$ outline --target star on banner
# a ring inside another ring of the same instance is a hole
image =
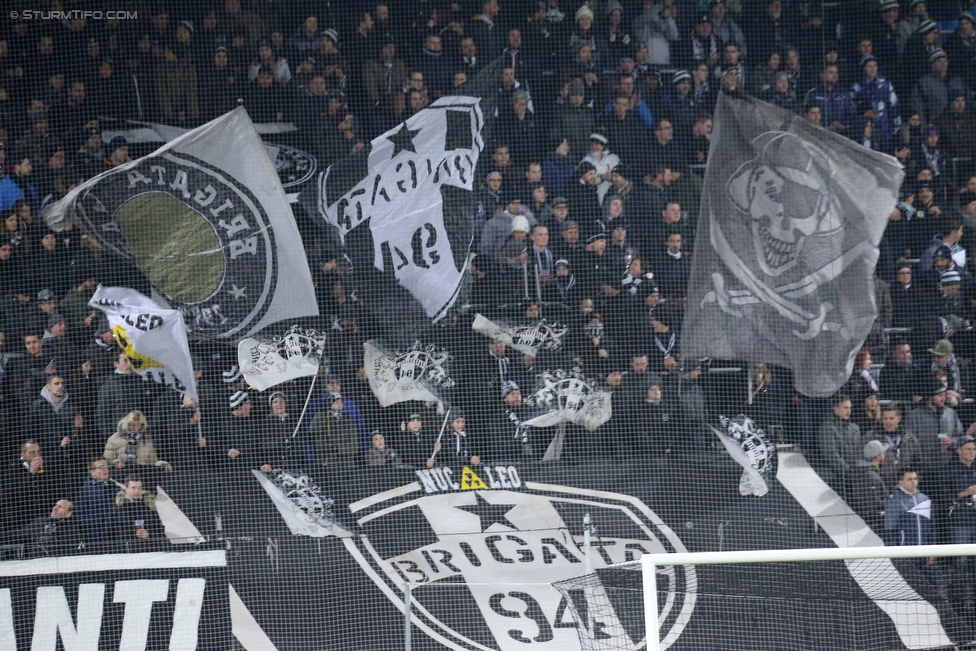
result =
[[[490,503],[481,496],[481,490],[475,493],[477,501],[475,505],[455,507],[460,509],[479,516],[480,520],[480,524],[482,532],[487,531],[492,525],[496,523],[511,529],[518,529],[506,516],[516,504],[494,504]]]
[[[391,136],[386,138],[394,144],[394,148],[391,159],[396,157],[401,151],[407,151],[417,153],[412,139],[420,132],[420,129],[414,130],[409,129],[406,124],[402,124],[399,130]]]

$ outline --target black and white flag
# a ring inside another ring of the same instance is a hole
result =
[[[299,377],[316,375],[319,369],[321,357],[326,341],[326,335],[316,330],[295,325],[282,334],[270,337],[246,338],[238,343],[238,364],[248,384],[260,391]]]
[[[144,377],[148,377],[159,383],[167,384],[197,400],[198,396],[184,321],[180,311],[163,309],[147,297],[129,288],[121,287],[104,287],[99,285],[89,302],[90,306],[103,311],[114,334],[116,342],[125,353],[134,371]]]
[[[849,378],[855,356],[877,316],[872,279],[881,238],[895,203],[904,171],[895,159],[813,125],[790,112],[745,96],[722,95],[719,99],[703,191],[699,225],[681,341],[682,357],[759,360],[793,369],[797,389],[807,396],[824,397],[834,394]]]
[[[544,319],[531,323],[516,324],[500,319],[491,320],[478,313],[472,324],[472,329],[494,340],[501,341],[522,353],[537,357],[539,350],[554,351],[562,347],[569,328],[557,322],[550,322]]]
[[[742,413],[732,418],[718,417],[724,431],[711,424],[709,426],[722,443],[730,455],[744,469],[739,484],[740,495],[762,497],[769,491],[764,477],[772,467],[772,459],[775,452],[774,446],[768,442],[762,429],[749,417]]]
[[[594,431],[612,417],[611,402],[611,391],[602,388],[598,382],[588,378],[577,367],[569,370],[560,369],[544,372],[539,375],[535,391],[524,398],[524,404],[533,415],[523,421],[523,425],[541,428],[550,427],[565,422],[581,425],[589,431]]]
[[[416,342],[403,352],[389,350],[376,339],[364,343],[365,352],[364,369],[370,388],[383,408],[401,402],[415,400],[427,402],[450,402],[447,392],[456,385],[450,373],[453,357],[448,351],[433,345]]]
[[[181,312],[189,331],[199,337],[237,341],[277,321],[318,314],[311,277],[299,232],[275,168],[244,109],[239,108],[184,134],[147,156],[121,165],[94,177],[45,210],[45,221],[58,231],[68,221],[76,223],[105,248],[139,268],[153,285],[153,301]]]
[[[391,325],[384,337],[396,346],[407,346],[425,325],[439,321],[456,302],[467,268],[473,233],[474,200],[472,195],[476,165],[484,145],[481,135],[484,120],[478,97],[453,96],[442,98],[371,142],[371,149],[338,161],[320,175],[316,184],[317,194],[306,192],[299,196],[307,211],[322,218],[334,230],[359,279],[358,286],[367,306]]]

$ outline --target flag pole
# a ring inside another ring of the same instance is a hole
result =
[[[447,426],[451,411],[452,407],[448,407],[439,435],[435,442],[435,445],[441,442],[442,438]],[[433,459],[436,457],[437,452],[435,450],[430,458]]]
[[[292,436],[292,440],[297,435],[311,398],[312,394],[318,375],[317,371],[311,383],[304,405]]]

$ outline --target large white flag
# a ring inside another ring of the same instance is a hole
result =
[[[158,382],[163,382],[191,396],[194,400],[198,399],[184,321],[180,311],[164,309],[142,294],[130,288],[99,286],[88,305],[104,311],[118,344],[126,354],[134,371]]]
[[[147,156],[123,164],[95,176],[44,210],[47,224],[58,231],[69,221],[81,227],[105,248],[139,268],[152,283],[154,300],[182,312],[188,330],[198,336],[219,340],[238,340],[282,320],[317,315],[318,311],[304,248],[285,193],[262,143],[244,109],[239,108],[183,134]]]
[[[296,378],[316,375],[318,371],[322,352],[326,342],[326,335],[316,330],[294,325],[285,334],[259,338],[245,338],[238,345],[238,363],[248,384],[260,391]]]

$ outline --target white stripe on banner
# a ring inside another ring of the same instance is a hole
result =
[[[156,486],[156,501],[157,513],[164,526],[166,536],[172,544],[196,544],[206,542],[206,539],[164,490],[161,486]]]
[[[274,643],[270,640],[244,604],[233,585],[229,585],[229,600],[232,624],[232,631],[234,635],[246,651],[278,651]]]
[[[79,572],[124,571],[136,570],[217,567],[227,566],[225,550],[212,550],[210,551],[178,552],[159,552],[42,558],[29,560],[5,561],[0,562],[0,576],[6,577],[63,574]]]
[[[845,560],[848,571],[862,590],[884,612],[890,617],[904,645],[909,649],[925,649],[953,646],[952,642],[946,633],[936,609],[911,588],[889,559]],[[777,480],[782,484],[839,548],[884,546],[884,542],[868,526],[819,476],[810,466],[802,454],[793,452],[779,452],[778,458]],[[904,609],[904,599],[916,599],[916,605],[910,613]],[[903,600],[890,600],[890,595],[899,595]]]

